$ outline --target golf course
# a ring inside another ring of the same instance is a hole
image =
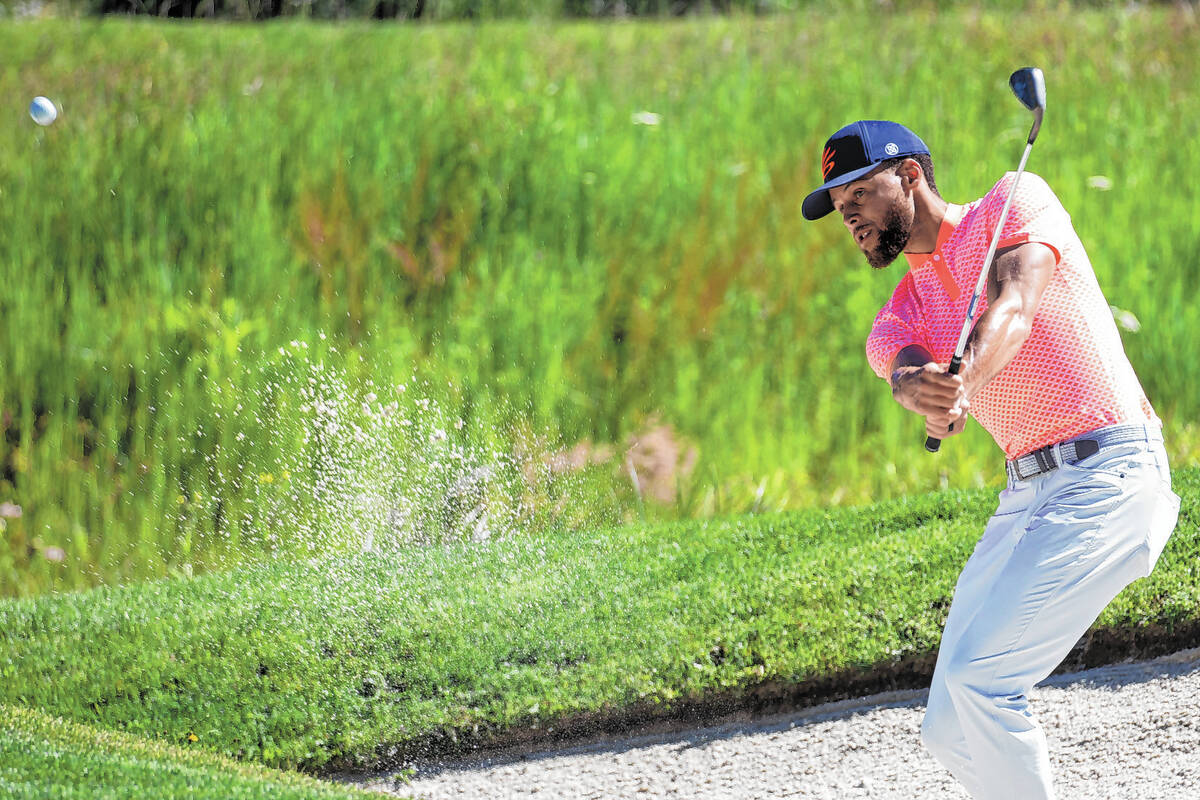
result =
[[[978,423],[927,454],[924,426],[867,367],[863,342],[905,267],[871,270],[838,221],[805,222],[799,206],[820,180],[822,142],[851,119],[895,119],[917,130],[931,149],[941,195],[956,203],[978,199],[1018,163],[1030,118],[1006,87],[1012,70],[1035,63],[1045,72],[1047,114],[1026,169],[1053,187],[1087,250],[1130,360],[1162,423],[1181,516],[1153,574],[1125,588],[1063,663],[1063,671],[1158,656],[1200,645],[1200,308],[1186,299],[1200,278],[1200,150],[1190,145],[1200,133],[1200,21],[1192,4],[814,3],[581,19],[579,8],[437,5],[422,19],[172,20],[93,15],[85,6],[0,3],[0,528],[0,795],[7,797],[349,798],[379,796],[329,779],[345,772],[405,772],[423,761],[635,731],[648,723],[697,724],[928,685],[955,583],[1005,485],[1004,455]],[[57,118],[29,118],[37,96],[52,101]]]

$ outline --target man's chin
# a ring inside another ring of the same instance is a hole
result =
[[[868,263],[873,269],[878,270],[886,269],[894,263],[899,254],[892,255],[889,259],[888,254],[879,252],[877,249],[870,251],[865,251],[864,255]]]

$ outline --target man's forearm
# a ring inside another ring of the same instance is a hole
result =
[[[988,308],[977,322],[968,340],[961,373],[968,401],[1001,372],[1016,356],[1030,335],[1037,307],[1057,264],[1055,250],[1038,243],[1027,243],[998,252],[994,265],[994,274],[989,278]]]
[[[922,347],[915,345],[911,345],[902,349],[893,360],[889,381],[894,399],[908,410],[915,410],[910,403],[906,402],[903,381],[906,375],[911,372],[913,368],[919,368],[933,360],[932,355]]]
[[[1030,334],[1031,326],[1019,303],[1002,301],[992,306],[981,316],[971,334],[965,351],[961,373],[967,398],[972,398],[1010,363],[1020,350]]]
[[[940,386],[942,375],[932,379],[936,382],[931,385],[927,373],[930,368],[940,370],[940,367],[931,367],[934,361],[933,356],[924,348],[918,345],[911,345],[902,349],[893,360],[889,381],[894,399],[906,409],[918,414],[927,415],[934,406],[948,406],[947,386]]]

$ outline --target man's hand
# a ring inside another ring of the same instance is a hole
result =
[[[967,398],[964,384],[961,375],[951,375],[943,365],[930,361],[918,366],[899,366],[892,372],[891,381],[894,397],[902,406],[926,418],[926,434],[938,439],[944,439],[963,430],[970,405]]]

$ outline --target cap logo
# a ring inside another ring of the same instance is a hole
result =
[[[826,147],[823,153],[822,160],[822,171],[823,179],[828,180],[829,176],[834,168],[834,151],[832,147]]]
[[[884,150],[887,155],[892,156],[896,156],[899,152],[899,148],[894,142],[890,142],[885,145]]]

